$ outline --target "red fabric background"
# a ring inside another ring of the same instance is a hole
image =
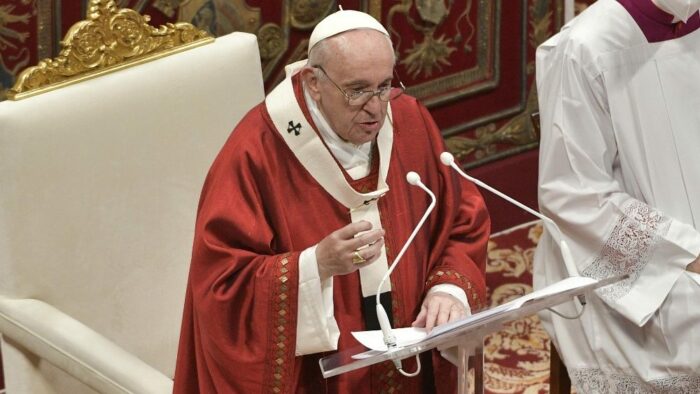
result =
[[[466,171],[470,175],[486,183],[500,191],[518,200],[530,208],[538,210],[537,197],[537,180],[538,154],[537,150],[531,150],[526,152],[497,161]],[[538,219],[529,213],[484,189],[480,189],[492,218],[492,233],[499,232],[519,224]]]

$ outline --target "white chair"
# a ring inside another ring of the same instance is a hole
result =
[[[171,393],[198,198],[206,172],[221,146],[243,114],[265,98],[256,36],[237,32],[199,46],[21,100],[0,102],[0,327],[7,393]],[[94,8],[112,2],[93,0],[90,6]]]

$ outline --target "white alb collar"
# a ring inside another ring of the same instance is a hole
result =
[[[371,168],[372,141],[360,145],[356,145],[342,140],[338,134],[334,132],[322,113],[316,103],[307,91],[305,86],[303,86],[305,100],[313,121],[318,129],[321,136],[333,155],[353,179],[359,179],[368,175]]]

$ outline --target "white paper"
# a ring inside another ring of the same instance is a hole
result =
[[[434,328],[429,336],[424,328],[409,327],[394,329],[392,330],[396,338],[397,347],[403,347],[417,343],[427,338],[431,338],[456,328],[469,324],[473,324],[486,319],[492,316],[505,313],[520,308],[527,302],[533,300],[541,299],[570,290],[583,287],[598,282],[594,279],[585,277],[570,277],[539,290],[533,292],[495,307],[450,323],[447,323]],[[370,331],[360,331],[352,332],[353,336],[364,346],[375,351],[386,351],[387,348],[384,342],[381,330],[374,330]]]
[[[419,342],[428,336],[425,328],[410,327],[393,329],[392,331],[396,338],[397,347],[407,346]],[[387,347],[383,339],[383,335],[381,330],[372,330],[370,331],[355,331],[351,333],[360,343],[369,349],[380,351],[386,351]]]

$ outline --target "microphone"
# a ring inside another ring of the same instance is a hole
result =
[[[580,276],[579,272],[576,266],[570,249],[563,237],[563,233],[553,220],[537,211],[534,210],[479,180],[466,174],[455,162],[454,157],[450,152],[443,152],[440,156],[440,160],[445,166],[452,167],[458,174],[483,188],[488,190],[496,195],[528,212],[552,226],[558,233],[561,239],[559,245],[564,263],[569,276]],[[585,305],[585,299],[579,295],[578,299],[581,305]]]
[[[431,202],[422,217],[386,272],[379,284],[376,295],[376,311],[384,342],[389,350],[396,347],[396,338],[392,331],[392,328],[387,315],[380,301],[380,291],[384,282],[388,279],[390,275],[393,271],[420,229],[436,205],[436,198],[433,192],[422,183],[419,174],[412,171],[407,173],[406,178],[407,182],[412,185],[417,186],[427,193],[431,197]],[[420,360],[416,354],[417,362],[417,370],[409,374],[403,371],[400,360],[392,360],[397,369],[404,375],[409,377],[416,376],[420,371]]]

